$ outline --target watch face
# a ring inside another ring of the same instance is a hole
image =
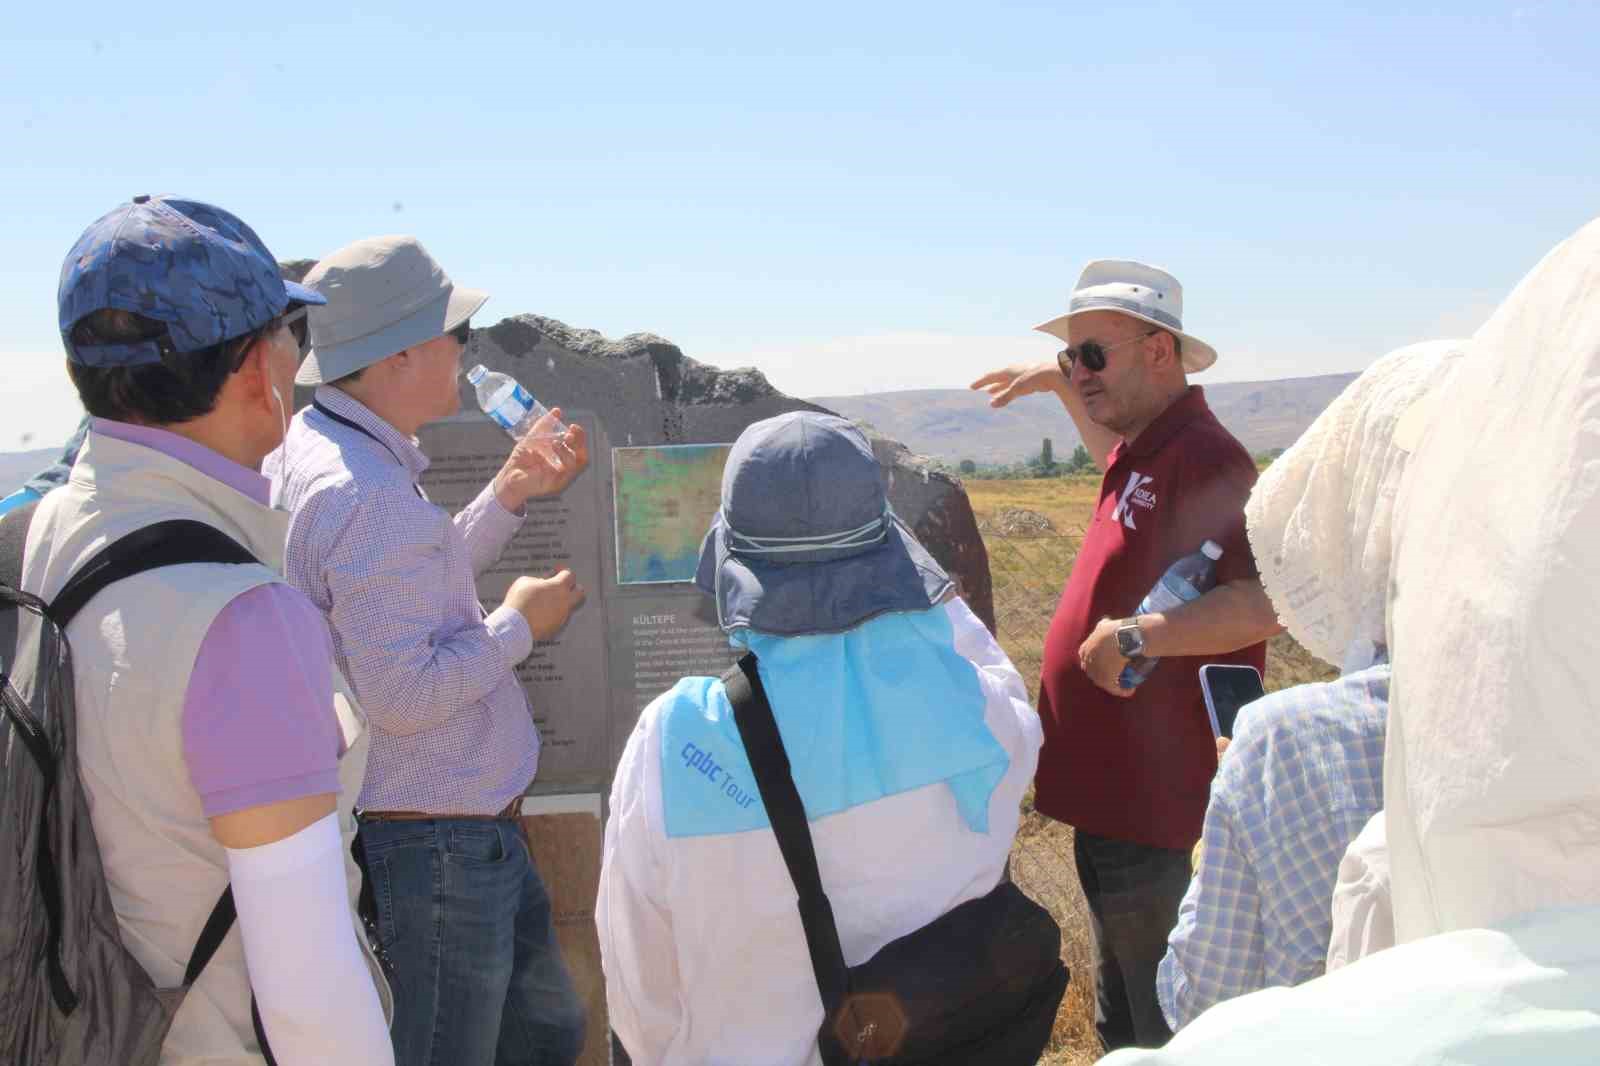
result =
[[[1143,648],[1142,634],[1136,625],[1128,625],[1120,628],[1116,631],[1119,649],[1122,655],[1129,658],[1139,654]]]

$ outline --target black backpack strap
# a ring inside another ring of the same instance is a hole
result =
[[[183,986],[186,990],[196,982],[231,929],[236,919],[236,908],[230,884],[220,896],[198,937],[185,970]],[[251,1004],[251,1020],[258,1044],[267,1066],[276,1066],[260,1016],[256,999],[252,993]]]
[[[249,551],[216,528],[195,520],[175,519],[153,524],[128,534],[104,548],[70,578],[50,603],[50,613],[57,626],[64,630],[79,611],[97,594],[112,583],[150,570],[176,565],[196,563],[244,564],[258,561]]]
[[[183,987],[188,988],[196,982],[229,932],[236,918],[236,910],[230,884],[222,893],[207,920],[194,946],[183,977]]]
[[[757,656],[749,651],[722,678],[734,713],[735,721],[778,844],[798,895],[798,907],[826,1019],[833,1019],[849,991],[849,976],[830,903],[823,887],[805,811],[793,779],[790,764],[757,670]]]

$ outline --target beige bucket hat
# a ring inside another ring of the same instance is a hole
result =
[[[1392,581],[1392,532],[1397,524],[1400,486],[1412,448],[1402,440],[1401,428],[1447,382],[1469,345],[1463,340],[1439,340],[1410,345],[1379,358],[1341,392],[1293,444],[1260,475],[1245,506],[1246,529],[1262,583],[1281,622],[1302,646],[1322,660],[1347,672],[1370,665],[1373,647],[1386,644],[1386,613]]]
[[[326,305],[312,308],[309,319],[312,350],[297,372],[296,384],[315,385],[339,379],[401,351],[448,333],[475,314],[489,298],[481,291],[456,287],[415,236],[396,235],[370,238],[352,243],[317,262],[302,283],[326,298]]]
[[[1175,277],[1163,269],[1135,261],[1104,259],[1089,262],[1083,270],[1069,299],[1069,309],[1065,314],[1033,327],[1071,344],[1068,327],[1071,317],[1088,311],[1107,310],[1118,312],[1174,333],[1181,340],[1181,362],[1185,372],[1192,373],[1206,369],[1216,361],[1217,353],[1210,345],[1184,332],[1182,324],[1182,287]]]

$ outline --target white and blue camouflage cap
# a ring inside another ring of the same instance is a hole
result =
[[[275,257],[250,227],[224,209],[197,201],[169,196],[138,196],[107,213],[86,229],[64,260],[58,291],[58,323],[69,360],[83,366],[112,367],[160,363],[165,355],[200,351],[260,328],[285,311],[290,301],[319,305],[324,299],[309,288],[282,279]],[[109,309],[136,313],[165,325],[168,332],[162,338],[128,343],[75,345],[70,336],[75,325],[88,314]]]

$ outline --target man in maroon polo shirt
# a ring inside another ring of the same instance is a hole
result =
[[[1075,860],[1092,919],[1100,960],[1096,1025],[1108,1050],[1130,1045],[1159,1046],[1171,1036],[1156,999],[1156,972],[1189,879],[1189,854],[1199,837],[1217,756],[1196,674],[1204,662],[1233,662],[1264,668],[1265,639],[1280,628],[1260,584],[1245,532],[1242,509],[1257,474],[1252,459],[1211,413],[1200,387],[1188,385],[1186,375],[1212,365],[1217,353],[1182,329],[1181,287],[1169,273],[1140,263],[1102,259],[1087,265],[1063,315],[1038,327],[1069,344],[1054,363],[1008,367],[975,381],[997,408],[1024,394],[1050,391],[1062,401],[1091,453],[1105,471],[1099,500],[1045,641],[1039,707],[1045,738],[1036,778],[1036,809],[1075,828]],[[1140,602],[1170,564],[1208,540],[1223,546],[1214,590],[1165,614],[1133,616]],[[1163,659],[1138,689],[1121,689],[1117,677],[1135,653]]]

